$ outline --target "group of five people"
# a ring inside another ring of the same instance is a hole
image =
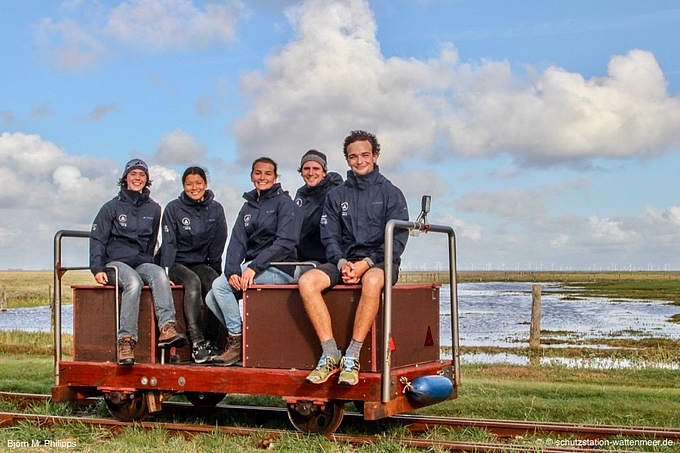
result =
[[[359,356],[365,338],[378,311],[384,283],[384,228],[389,219],[408,220],[408,210],[404,194],[380,173],[377,163],[381,147],[373,134],[360,130],[351,132],[343,143],[343,153],[349,168],[345,182],[338,173],[328,172],[326,155],[311,149],[301,159],[299,171],[305,182],[292,199],[278,182],[278,164],[268,157],[260,157],[253,162],[250,174],[254,189],[243,194],[245,201],[234,223],[222,268],[222,256],[227,239],[227,223],[223,209],[208,186],[207,175],[201,167],[188,167],[182,176],[183,192],[166,206],[161,219],[161,207],[149,197],[151,184],[148,167],[142,159],[133,159],[125,166],[118,196],[103,205],[93,222],[90,238],[90,268],[99,284],[110,284],[117,278],[122,292],[118,341],[118,364],[133,365],[140,296],[144,283],[151,288],[157,322],[160,327],[158,347],[181,347],[191,342],[193,360],[198,363],[212,362],[220,367],[236,364],[242,357],[242,321],[238,301],[244,291],[254,284],[283,284],[297,282],[303,303],[321,345],[321,359],[305,380],[312,384],[321,384],[338,372],[340,385],[356,385],[359,381]],[[361,284],[361,295],[357,306],[351,340],[343,355],[335,340],[331,318],[321,292],[339,284]],[[189,338],[182,332],[176,321],[171,289],[172,282],[184,286],[183,306]],[[397,282],[400,259],[408,238],[408,230],[398,230],[394,236],[394,261],[392,281]],[[219,323],[227,329],[224,351],[217,350]],[[158,234],[161,227],[162,244],[158,253],[154,253]],[[294,265],[301,262],[313,262],[317,267]]]

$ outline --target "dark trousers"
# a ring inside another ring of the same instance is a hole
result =
[[[216,271],[206,264],[192,264],[186,265],[175,263],[169,271],[170,280],[176,284],[181,284],[184,288],[184,296],[183,300],[184,314],[187,324],[187,330],[193,343],[209,340],[218,344],[219,322],[211,311],[207,309],[204,301],[206,295],[211,288],[213,282],[219,275]]]

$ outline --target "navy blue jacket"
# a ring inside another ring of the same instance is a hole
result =
[[[320,237],[320,229],[319,224],[321,217],[326,194],[333,188],[343,183],[342,177],[337,173],[333,172],[329,172],[323,180],[313,187],[308,187],[306,184],[298,189],[295,198],[295,203],[302,211],[302,224],[299,242],[297,248],[297,256],[300,261],[307,261],[312,260],[322,263],[326,262],[326,253]]]
[[[120,261],[134,268],[143,263],[154,263],[154,251],[157,241],[161,216],[161,206],[149,197],[150,193],[147,187],[141,193],[121,188],[117,196],[103,205],[94,220],[91,230],[89,243],[90,247],[90,270],[94,274],[105,271],[106,262],[115,261]]]
[[[221,204],[214,200],[214,193],[207,188],[203,200],[197,201],[188,197],[184,191],[177,198],[166,205],[162,218],[162,245],[160,251],[160,266],[170,269],[174,263],[186,265],[201,264],[207,264],[219,274],[222,270],[222,257],[226,242],[228,229],[224,210]]]
[[[242,207],[235,222],[227,250],[224,273],[227,278],[234,274],[241,275],[241,263],[251,261],[248,267],[259,273],[270,266],[270,262],[291,262],[297,260],[295,249],[297,245],[302,220],[298,209],[286,191],[282,189],[280,184],[276,183],[270,189],[261,191],[259,199],[256,188],[242,195],[246,201]],[[296,266],[280,266],[281,270],[292,276]]]
[[[342,259],[354,262],[368,257],[376,264],[384,262],[384,229],[390,219],[408,221],[408,207],[403,193],[379,172],[379,168],[376,164],[374,171],[365,176],[357,176],[351,170],[347,172],[347,178],[344,184],[334,188],[327,195],[320,225],[321,239],[325,246],[328,261],[336,265]],[[409,236],[407,229],[395,229],[393,250],[394,264],[398,267]]]

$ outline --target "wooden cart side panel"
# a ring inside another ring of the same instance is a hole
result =
[[[108,286],[75,285],[73,291],[74,361],[117,362],[116,342],[117,344],[115,288]],[[156,346],[158,335],[158,327],[156,322],[152,296],[149,288],[144,286],[140,299],[140,305],[138,321],[138,339],[135,348],[135,363],[159,363],[161,358],[161,352]],[[183,288],[174,286],[172,291],[176,314],[176,318],[183,331],[187,331],[183,311]],[[176,350],[176,354],[183,360],[190,360],[190,346]]]
[[[244,366],[251,367],[313,369],[321,352],[319,341],[306,313],[296,285],[260,285],[246,292],[244,302]],[[418,363],[439,360],[439,285],[396,285],[392,293],[393,306],[392,315],[392,366],[407,366]],[[354,316],[361,293],[361,286],[337,286],[323,294],[333,323],[334,335],[339,347],[344,350],[351,340]],[[364,342],[360,362],[361,370],[376,372],[382,369],[382,329],[383,309],[382,304],[379,313]]]

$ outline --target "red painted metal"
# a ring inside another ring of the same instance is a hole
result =
[[[193,392],[281,396],[286,402],[313,401],[322,404],[331,401],[364,401],[364,418],[371,420],[382,418],[421,407],[406,398],[403,392],[405,382],[424,375],[443,374],[452,377],[453,361],[439,359],[439,286],[430,284],[408,285],[395,285],[393,293],[392,360],[389,403],[381,403],[381,367],[376,358],[382,356],[380,313],[364,346],[359,383],[355,386],[339,386],[334,378],[321,385],[306,384],[304,380],[310,369],[314,367],[320,353],[320,346],[304,310],[295,285],[259,285],[247,291],[244,298],[244,366],[220,367],[193,364],[190,359],[188,346],[179,352],[183,362],[160,364],[160,351],[155,346],[158,334],[149,288],[143,289],[139,321],[139,338],[135,352],[135,366],[119,366],[116,361],[115,342],[115,302],[113,288],[97,286],[74,286],[74,360],[59,362],[59,384],[52,388],[52,398],[56,401],[71,401],[103,394],[152,394]],[[328,291],[326,295],[337,331],[339,345],[349,341],[354,311],[360,294],[360,286],[348,286]],[[181,286],[173,289],[178,321],[183,324]],[[458,395],[456,387],[452,399]]]

